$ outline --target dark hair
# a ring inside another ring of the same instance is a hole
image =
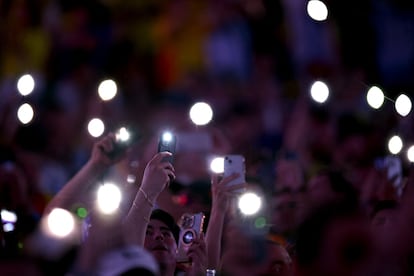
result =
[[[173,235],[177,243],[179,239],[180,228],[176,223],[173,217],[167,212],[161,209],[156,209],[152,211],[150,218],[150,220],[154,220],[152,219],[158,220],[164,223],[170,230],[173,234]]]

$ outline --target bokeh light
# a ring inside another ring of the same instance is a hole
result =
[[[407,151],[407,157],[410,162],[414,163],[414,145],[413,145],[409,147]]]
[[[262,205],[262,198],[255,193],[251,192],[246,192],[239,197],[238,204],[238,208],[240,209],[241,213],[248,216],[256,214],[260,209]]]
[[[126,127],[121,127],[117,133],[116,134],[116,138],[117,140],[123,142],[127,142],[130,138],[130,134]]]
[[[319,103],[323,103],[326,102],[329,97],[330,92],[329,91],[329,87],[324,82],[320,81],[315,81],[312,85],[310,91],[311,96],[313,100]]]
[[[34,116],[34,111],[31,105],[27,103],[24,103],[18,108],[17,115],[18,120],[23,124],[27,124],[31,122],[33,120]]]
[[[98,88],[98,93],[100,97],[103,101],[107,101],[111,100],[116,96],[117,92],[117,85],[114,80],[108,79],[101,82]]]
[[[22,96],[26,96],[32,93],[35,87],[35,81],[33,77],[29,74],[25,74],[18,79],[17,86],[18,91]]]
[[[167,131],[165,131],[164,133],[163,131],[162,137],[161,137],[164,142],[171,142],[173,138],[173,136],[171,132]]]
[[[397,135],[393,135],[395,136],[391,137],[388,143],[388,148],[390,153],[395,154],[399,154],[403,147],[403,142],[401,138]]]
[[[190,118],[195,125],[205,125],[209,123],[212,120],[213,116],[213,111],[210,105],[204,102],[199,102],[194,104],[191,108],[189,113],[190,117]]]
[[[104,132],[105,130],[105,126],[102,120],[98,118],[94,118],[92,119],[91,119],[87,126],[88,130],[88,131],[91,136],[96,138],[101,136]]]
[[[75,220],[73,216],[69,211],[59,208],[55,208],[49,213],[47,217],[47,221],[48,233],[49,233],[59,238],[63,238],[68,236],[69,235],[74,231],[75,227]]]
[[[396,110],[400,115],[405,117],[406,116],[410,113],[412,107],[412,103],[410,99],[407,95],[403,94],[401,94],[396,100],[395,104],[395,108]]]
[[[383,104],[385,99],[383,91],[378,87],[377,86],[373,86],[368,90],[366,98],[368,103],[372,108],[376,109],[380,108]]]
[[[104,214],[111,214],[115,212],[119,207],[122,199],[122,196],[121,191],[118,186],[112,183],[105,183],[98,188],[97,197],[97,204],[100,211]]]
[[[10,232],[14,231],[15,227],[15,223],[17,222],[17,216],[15,212],[9,211],[5,209],[2,209],[1,212],[1,219],[3,226],[3,231],[6,232]]]
[[[214,157],[210,162],[210,169],[213,173],[220,174],[224,172],[224,158],[222,157]]]
[[[326,4],[321,1],[317,0],[310,0],[307,4],[307,12],[310,17],[316,21],[323,21],[327,19],[328,15],[328,9],[326,5]]]
[[[83,207],[79,207],[78,209],[77,207],[76,213],[78,216],[79,217],[83,219],[87,217],[88,213],[87,209]]]

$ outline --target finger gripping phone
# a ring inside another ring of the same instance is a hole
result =
[[[241,155],[228,155],[224,157],[224,168],[223,177],[227,177],[233,174],[233,173],[237,173],[238,177],[235,179],[229,182],[228,185],[232,185],[241,184],[245,183],[245,160],[243,156]]]
[[[165,158],[163,160],[168,162],[173,163],[173,157],[176,151],[176,137],[170,132],[165,132],[163,133],[162,133],[159,139],[158,146],[158,152],[164,152],[166,151],[172,153],[172,155]]]
[[[187,263],[190,261],[187,255],[189,249],[195,239],[198,238],[203,229],[203,227],[205,216],[202,212],[194,214],[189,214],[187,213],[182,215],[179,222],[180,228],[180,233],[179,237],[178,246],[177,262],[182,263]]]

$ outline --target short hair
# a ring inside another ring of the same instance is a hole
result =
[[[154,209],[151,214],[150,219],[151,220],[158,220],[164,223],[169,229],[172,232],[176,242],[178,242],[179,238],[180,228],[176,223],[175,220],[172,215],[171,215],[167,212],[161,209]]]

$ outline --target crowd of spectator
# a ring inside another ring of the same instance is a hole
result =
[[[403,90],[409,95],[413,87],[414,41],[412,35],[414,8],[410,1],[327,1],[331,13],[327,22],[314,22],[306,14],[306,1],[228,0],[190,1],[9,0],[0,3],[0,209],[16,213],[18,221],[11,232],[2,216],[0,275],[11,275],[205,275],[208,268],[221,275],[411,275],[414,250],[412,231],[414,170],[405,156],[388,154],[387,141],[392,134],[399,133],[408,141],[414,138],[412,115],[403,117],[395,113],[392,98]],[[182,214],[205,213],[204,234],[195,239],[188,252],[192,265],[176,264],[177,243],[180,238],[178,222]],[[76,214],[78,235],[72,240],[54,240],[42,234],[42,222],[57,207]],[[223,178],[209,171],[211,156],[221,156],[239,153],[245,158],[246,182],[235,186],[226,185],[234,176]],[[101,215],[94,205],[95,188],[107,180],[117,183],[123,195],[119,210],[113,215]],[[241,217],[236,207],[237,189],[257,191],[264,201],[260,213],[248,219]],[[210,103],[214,113],[213,120],[205,126],[194,126],[188,115],[191,105],[198,101]],[[168,153],[157,153],[157,143],[161,132],[167,129],[175,133],[179,144],[172,163],[164,160]],[[115,131],[126,124],[138,139],[120,156],[110,156],[116,143]],[[371,109],[364,98],[368,89],[374,83],[384,88],[388,100],[380,110]],[[331,96],[324,104],[315,103],[308,95],[308,89],[314,80],[322,80],[329,84]],[[112,101],[102,102],[97,93],[99,82],[105,79],[114,79],[118,86],[118,93]],[[25,98],[16,89],[17,78],[29,72],[35,79],[34,92]],[[35,112],[33,122],[23,125],[16,118],[17,108],[24,101],[31,102]],[[92,137],[87,130],[89,119],[99,116],[105,123],[106,131],[101,138]]]

